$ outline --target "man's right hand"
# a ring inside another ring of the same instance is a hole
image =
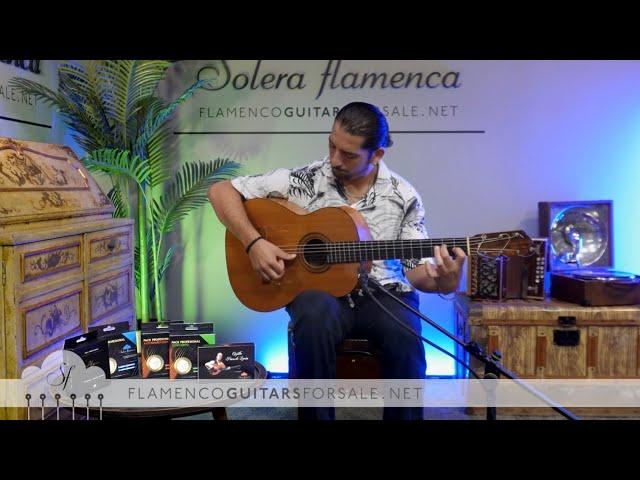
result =
[[[254,270],[261,276],[263,280],[267,282],[281,278],[284,274],[285,270],[285,266],[284,261],[289,261],[295,259],[296,255],[287,253],[272,243],[265,239],[260,239],[252,246],[249,252],[249,256]]]

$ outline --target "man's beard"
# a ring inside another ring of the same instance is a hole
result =
[[[335,177],[336,177],[342,181],[349,181],[353,179],[366,176],[370,174],[372,170],[366,171],[364,170],[360,172],[346,172],[342,170],[338,170],[332,167],[332,171]]]
[[[343,171],[332,168],[332,171],[335,177],[342,179],[349,179],[349,177],[353,174]]]

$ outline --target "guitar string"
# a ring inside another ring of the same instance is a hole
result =
[[[432,247],[444,244],[448,246],[475,246],[490,242],[499,241],[510,241],[517,237],[505,238],[500,238],[494,237],[481,240],[471,240],[468,242],[465,240],[458,240],[452,239],[452,242],[444,242],[440,243],[440,240],[448,240],[446,239],[417,239],[395,240],[377,240],[355,241],[344,241],[324,243],[320,245],[308,245],[302,248],[313,249],[313,248],[324,249],[328,245],[333,247],[349,249],[350,248],[378,248],[377,245],[383,246],[386,244],[399,244],[402,246],[411,247],[408,242],[430,242]],[[299,248],[301,244],[276,245],[281,249],[289,248]],[[434,245],[435,240],[439,242]],[[389,245],[386,245],[385,248],[389,248]]]
[[[437,246],[441,246],[443,244],[429,244],[419,243],[416,241],[378,241],[370,243],[364,242],[332,242],[319,245],[275,245],[286,251],[303,251],[307,252],[320,251],[356,251],[354,252],[367,251],[397,249],[405,250],[412,249],[420,250],[425,249],[433,249]],[[510,248],[506,246],[502,248],[498,247],[493,247],[481,248],[482,243],[468,243],[457,242],[455,243],[448,243],[444,244],[449,248],[464,247],[479,247],[476,249],[481,249],[486,251],[495,250],[504,250],[508,249],[515,250],[519,249]]]
[[[333,261],[329,263],[356,263],[360,261],[391,260],[396,259],[398,260],[408,258],[428,258],[430,255],[417,255],[413,254],[409,255],[395,256],[394,255],[369,258],[365,256],[357,256],[353,254],[355,252],[348,252],[343,254],[343,252],[322,252],[327,254],[327,258],[331,258]],[[498,251],[482,252],[482,253],[497,254],[501,253],[518,254],[518,250],[496,250]],[[466,255],[469,257],[475,257],[482,254],[474,251],[471,255]],[[456,258],[451,256],[448,258]],[[335,261],[337,260],[343,260],[341,261]]]
[[[355,253],[353,254],[370,253],[380,255],[385,254],[390,252],[394,254],[399,250],[404,254],[414,255],[415,252],[419,251],[421,256],[428,256],[424,253],[424,249],[414,248],[405,248],[374,249],[325,249],[321,248],[315,249],[302,249],[281,249],[286,253],[294,254],[301,253],[305,254],[322,253],[326,253],[330,254],[337,253]],[[507,248],[499,248],[495,249],[472,249],[471,253],[480,253],[484,252],[488,253],[507,252],[519,252],[519,249]],[[464,252],[468,255],[470,252]]]
[[[450,244],[457,243],[466,245],[467,241],[466,238],[436,238],[432,239],[426,238],[428,239],[401,239],[379,240],[354,240],[334,242],[328,242],[331,243],[345,243],[362,244],[366,243],[389,242],[438,242],[438,245],[445,243]],[[469,239],[469,244],[480,244],[495,241],[505,241],[512,240],[519,237],[514,236],[512,237],[491,237],[484,239]],[[296,246],[300,244],[286,244],[284,246]],[[450,240],[450,242],[446,242],[446,240]]]
[[[347,249],[341,250],[331,249],[292,249],[288,250],[284,249],[285,253],[324,253],[322,252],[330,253],[345,253],[349,252],[354,253],[371,253],[382,254],[382,251],[376,251],[369,249],[351,250]],[[475,253],[490,252],[518,252],[520,249],[510,249],[507,248],[503,249],[486,249],[470,250]],[[403,251],[405,252],[410,251],[411,255],[417,249],[410,249],[406,248]],[[385,252],[391,251],[395,254],[398,249],[392,249],[385,249]]]

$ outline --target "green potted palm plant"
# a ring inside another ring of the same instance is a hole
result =
[[[163,317],[163,302],[160,283],[172,260],[176,245],[166,245],[163,240],[191,212],[207,202],[206,192],[211,183],[236,176],[239,164],[225,157],[209,161],[185,161],[175,174],[167,158],[167,141],[170,134],[166,123],[176,109],[204,85],[204,80],[195,83],[167,104],[157,96],[157,88],[172,63],[166,61],[148,60],[103,60],[61,64],[58,69],[58,92],[54,91],[36,82],[21,78],[13,78],[10,83],[16,89],[54,107],[70,130],[75,141],[84,150],[83,163],[90,171],[103,173],[109,176],[111,187],[107,194],[115,206],[114,217],[133,217],[136,223],[135,258],[135,278],[138,295],[138,315],[142,322],[149,322],[153,304],[156,320],[161,321]]]

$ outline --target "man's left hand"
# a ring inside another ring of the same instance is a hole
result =
[[[445,244],[441,246],[434,246],[434,252],[435,266],[429,262],[424,265],[428,276],[434,279],[440,293],[450,293],[457,290],[462,272],[462,268],[466,258],[464,251],[460,248],[456,247],[452,250],[455,255],[455,259],[451,257]]]

